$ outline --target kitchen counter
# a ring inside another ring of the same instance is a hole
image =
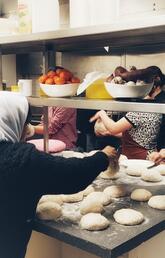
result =
[[[56,222],[50,221],[42,221],[36,220],[34,223],[34,230],[55,238],[76,247],[103,258],[114,258],[127,252],[133,249],[142,243],[165,229],[165,211],[162,211],[150,208],[145,202],[137,202],[129,199],[131,197],[122,197],[124,198],[115,199],[113,203],[105,207],[105,211],[103,215],[110,220],[110,227],[105,230],[92,232],[80,229],[78,224],[73,224],[69,222],[61,220]],[[145,217],[145,221],[141,224],[136,226],[126,226],[120,225],[115,222],[113,218],[113,214],[116,210],[124,207],[128,207],[136,209],[142,212]],[[158,183],[150,183],[142,182],[141,179],[128,176],[121,179],[121,178],[115,181],[116,184],[124,184],[130,193],[134,188],[143,188],[147,189],[151,191],[153,195],[161,194],[165,194],[165,188],[164,181],[162,184]],[[107,186],[112,184],[111,180],[96,179],[93,184],[96,190]]]

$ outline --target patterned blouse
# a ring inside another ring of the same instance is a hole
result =
[[[133,140],[146,149],[151,150],[151,151],[156,150],[157,144],[157,138],[159,133],[160,127],[162,120],[162,114],[150,113],[132,112],[128,112],[125,116],[125,117],[133,126],[129,131],[129,133]]]

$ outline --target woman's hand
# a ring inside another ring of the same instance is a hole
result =
[[[110,135],[109,131],[106,129],[102,121],[100,120],[102,119],[97,119],[96,123],[95,121],[94,131],[97,137],[98,136],[106,136]]]
[[[115,148],[110,146],[106,146],[102,151],[103,152],[110,158],[117,158],[117,152]]]
[[[161,149],[160,152],[152,152],[149,156],[149,160],[150,160],[157,164],[164,163],[165,163],[165,149]]]
[[[100,110],[102,111],[98,111],[93,117],[91,117],[89,121],[92,122],[96,121],[97,119],[101,119],[102,121],[102,117],[105,117],[105,115],[108,119],[108,117],[105,111],[104,110]]]
[[[112,170],[115,172],[117,172],[119,169],[119,164],[118,162],[119,158],[119,154],[114,147],[108,146],[106,146],[102,151],[108,156],[109,160],[109,166],[111,169]]]

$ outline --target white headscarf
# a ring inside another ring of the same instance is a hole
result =
[[[0,141],[10,141],[14,143],[19,142],[21,137],[25,122],[27,117],[29,106],[26,98],[22,96],[18,93],[6,92],[0,91]]]

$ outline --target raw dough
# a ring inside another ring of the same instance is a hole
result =
[[[147,169],[142,173],[141,178],[145,181],[154,182],[158,182],[162,180],[162,176],[160,174],[155,168],[151,169]]]
[[[93,192],[89,194],[85,200],[92,199],[97,200],[95,201],[99,200],[102,204],[103,205],[107,205],[111,203],[112,201],[111,197],[105,193],[103,192],[99,192],[99,191],[97,192]]]
[[[144,219],[144,217],[142,213],[133,209],[127,208],[123,209],[121,209],[116,211],[113,216],[114,216],[115,221],[120,224],[125,225],[136,225],[141,223]]]
[[[165,164],[161,164],[156,167],[156,168],[161,175],[165,176]]]
[[[39,219],[46,220],[55,220],[60,217],[62,213],[61,208],[62,207],[58,204],[57,203],[48,201],[49,202],[44,202],[38,205],[36,211],[37,216]]]
[[[86,188],[85,189],[83,192],[83,195],[86,196],[91,193],[95,191],[94,187],[91,185],[90,185]]]
[[[141,176],[141,175],[145,169],[143,168],[128,167],[125,169],[125,171],[126,173],[131,176],[138,176],[136,177],[140,176]]]
[[[60,205],[62,205],[63,204],[62,195],[44,195],[40,198],[39,203],[40,205],[41,203],[49,201],[57,203]]]
[[[113,186],[106,187],[103,192],[107,194],[107,195],[112,197],[115,198],[122,197],[127,195],[127,193],[125,189],[122,185],[111,185]]]
[[[80,223],[80,227],[83,229],[92,230],[90,231],[95,230],[102,230],[108,227],[110,223],[105,217],[100,214],[96,213],[89,213],[85,215],[81,218]]]
[[[148,205],[153,208],[161,210],[165,210],[165,195],[157,195],[152,197],[151,197],[149,201],[148,200]]]
[[[118,176],[117,172],[112,170],[112,168],[111,170],[109,166],[108,169],[100,173],[99,177],[105,179],[109,179],[113,180],[118,178]]]
[[[135,189],[131,194],[131,198],[132,200],[141,201],[148,201],[152,195],[153,194],[149,191],[145,189]]]
[[[99,213],[103,212],[104,209],[103,208],[102,202],[101,201],[94,198],[87,198],[85,199],[84,199],[80,205],[80,210],[81,214],[84,214],[82,215],[89,213]]]
[[[62,219],[65,219],[63,220],[69,221],[73,223],[78,223],[76,222],[80,221],[80,218],[83,216],[80,213],[80,211],[78,207],[78,206],[73,205],[71,204],[67,204],[67,203],[63,205],[62,208]]]
[[[61,195],[62,197],[63,202],[69,203],[78,202],[82,200],[83,198],[83,191],[80,192],[73,194],[66,195],[68,194],[63,194]]]

